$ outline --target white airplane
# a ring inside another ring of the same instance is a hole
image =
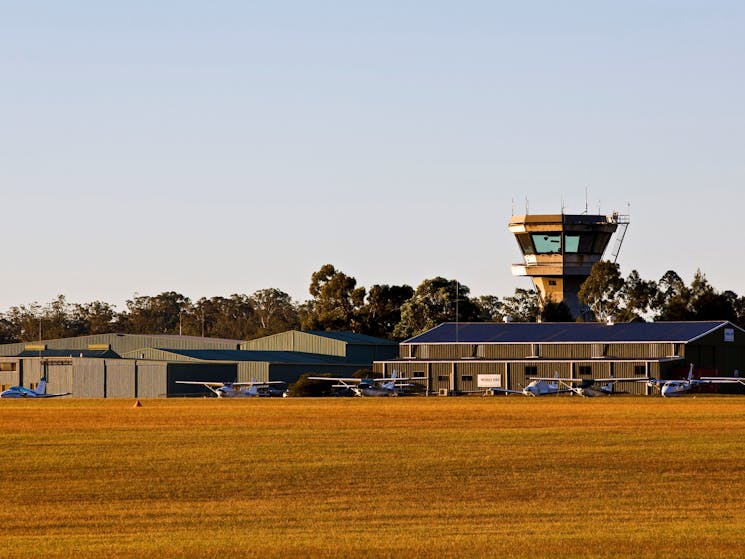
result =
[[[650,387],[658,388],[662,397],[671,397],[683,395],[691,391],[697,387],[714,384],[732,384],[736,383],[745,385],[745,379],[738,376],[728,377],[703,377],[696,379],[693,374],[694,366],[691,362],[688,377],[684,379],[667,380],[651,379],[647,380]]]
[[[402,393],[398,389],[413,385],[401,381],[418,380],[426,380],[426,377],[399,378],[397,371],[393,371],[391,377],[387,378],[373,378],[369,379],[351,378],[317,377],[308,377],[309,380],[332,381],[338,383],[333,385],[334,388],[343,388],[348,390],[356,396],[364,397],[378,397],[397,396]]]
[[[46,379],[42,378],[35,390],[21,386],[13,386],[0,393],[0,398],[48,398],[65,396],[70,394],[69,392],[48,394],[46,392]]]
[[[531,397],[567,393],[571,393],[586,397],[614,394],[616,382],[644,382],[648,379],[630,378],[618,378],[614,377],[597,379],[587,378],[560,378],[557,372],[554,377],[529,377],[530,383],[521,390],[495,389],[490,390],[510,394],[520,394]],[[597,388],[596,383],[601,383]]]
[[[196,385],[203,386],[215,394],[220,398],[245,397],[287,397],[287,391],[275,388],[271,385],[283,384],[287,384],[283,381],[258,381],[254,378],[249,382],[232,382],[228,383],[218,382],[186,381],[175,381],[179,384]]]

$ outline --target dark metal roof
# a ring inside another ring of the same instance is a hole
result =
[[[403,342],[405,344],[467,343],[622,343],[645,342],[689,342],[726,325],[732,328],[739,328],[728,321],[701,321],[699,322],[637,322],[619,323],[610,325],[602,323],[444,323],[430,330]]]
[[[115,352],[111,350],[95,350],[73,349],[48,349],[44,350],[25,350],[15,355],[18,357],[74,357],[97,358],[120,358],[120,356]]]
[[[305,331],[305,333],[337,340],[352,344],[375,345],[397,345],[397,343],[386,339],[348,331],[325,331],[311,330],[309,331]]]
[[[346,358],[342,357],[301,352],[281,351],[237,350],[189,350],[157,348],[161,351],[205,361],[263,362],[304,364],[342,364],[347,363]]]

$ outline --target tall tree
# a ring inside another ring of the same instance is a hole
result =
[[[463,321],[474,321],[478,316],[479,309],[469,298],[470,289],[456,280],[449,280],[442,277],[424,280],[416,289],[412,297],[401,307],[401,319],[394,329],[393,336],[397,339],[403,339],[413,336],[444,322]]]
[[[619,293],[625,284],[620,272],[619,264],[601,260],[592,266],[591,272],[580,288],[578,295],[581,302],[590,308],[596,320],[604,322],[610,319],[616,319],[621,307]]]
[[[484,295],[471,299],[478,308],[478,315],[477,320],[481,322],[501,322],[504,320],[505,312],[505,305],[497,296],[489,295]]]
[[[318,271],[312,274],[309,291],[313,298],[308,304],[302,319],[302,325],[303,329],[328,330],[348,330],[359,331],[360,319],[360,309],[364,302],[365,288],[356,286],[356,279],[336,269],[330,264],[326,264]]]
[[[206,323],[206,335],[213,337],[242,340],[255,339],[259,330],[259,323],[252,303],[248,295],[242,294],[234,294],[227,298],[221,297],[212,297],[208,303],[204,303],[200,310],[206,311],[205,319]],[[201,324],[202,318],[201,311],[193,311],[195,328],[199,324],[199,331],[201,336]]]
[[[691,315],[689,309],[690,293],[688,288],[678,274],[672,270],[668,270],[660,279],[657,283],[657,292],[652,307],[655,312],[655,320],[689,320]]]
[[[655,282],[643,280],[636,270],[632,270],[625,280],[623,286],[619,292],[619,296],[622,303],[622,307],[619,311],[616,319],[620,321],[628,321],[645,318],[652,308],[657,297],[657,287]]]
[[[540,313],[541,321],[546,322],[574,322],[575,320],[569,307],[564,301],[560,301],[556,302],[552,300],[548,300],[542,307]]]
[[[26,342],[41,340],[44,335],[42,309],[38,303],[34,302],[27,306],[26,305],[12,306],[5,314],[5,318],[8,322],[11,335],[15,340]]]
[[[299,328],[299,320],[297,308],[289,294],[275,288],[270,288],[256,291],[248,298],[254,310],[255,317],[258,322],[257,335],[262,336],[269,335]]]
[[[72,311],[73,321],[80,325],[81,334],[103,334],[115,332],[119,330],[118,314],[114,308],[110,304],[100,301],[95,301],[90,303],[74,304]]]
[[[401,307],[414,295],[414,289],[407,285],[376,285],[370,288],[364,305],[360,310],[361,332],[369,335],[386,338],[392,337],[395,326],[401,320]]]
[[[126,331],[130,333],[153,334],[176,334],[183,333],[183,324],[184,314],[189,313],[190,301],[187,297],[172,291],[168,291],[152,297],[148,296],[136,296],[131,300],[126,301],[127,311],[124,316]]]
[[[514,294],[503,299],[504,305],[504,319],[509,321],[520,322],[535,322],[540,314],[539,294],[534,290],[529,290],[521,288],[516,288]]]
[[[19,342],[20,340],[12,322],[6,318],[4,314],[0,316],[0,344],[3,344]]]

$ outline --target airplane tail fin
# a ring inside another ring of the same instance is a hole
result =
[[[693,372],[694,368],[694,364],[692,363],[691,362],[688,377],[688,381],[693,380],[694,377]]]
[[[42,395],[46,394],[46,378],[41,378],[37,386],[34,390],[37,394]]]

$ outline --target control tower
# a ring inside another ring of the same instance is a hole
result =
[[[530,276],[538,290],[542,306],[548,301],[565,302],[574,317],[579,316],[581,305],[577,295],[581,285],[589,275],[593,265],[600,260],[617,226],[622,225],[614,252],[616,257],[628,222],[627,216],[620,217],[616,212],[609,216],[601,215],[567,215],[562,213],[546,215],[517,215],[510,218],[509,229],[515,236],[523,256],[524,263],[511,265],[513,276]]]

